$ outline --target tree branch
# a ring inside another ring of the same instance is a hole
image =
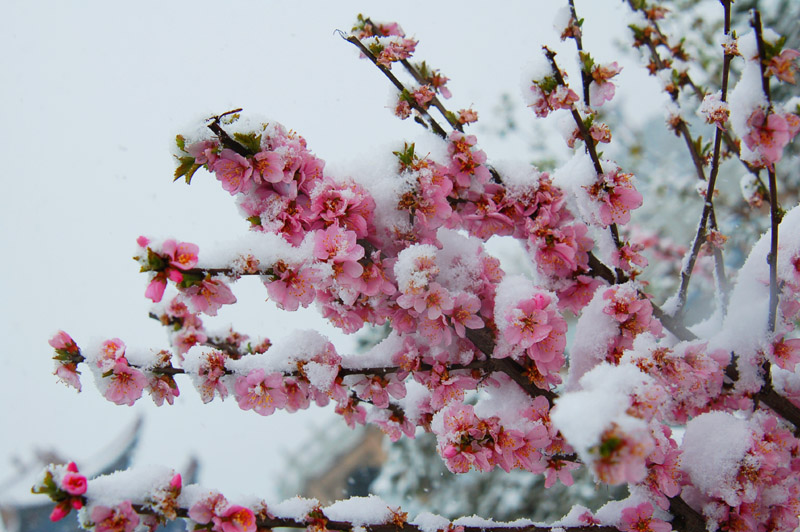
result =
[[[770,271],[770,295],[768,321],[770,333],[775,331],[777,315],[778,297],[777,263],[778,249],[778,228],[780,221],[779,208],[777,202],[777,184],[774,163],[768,167],[770,204],[771,238],[768,260]],[[768,107],[765,118],[773,112],[768,74],[765,68],[766,58],[765,47],[762,34],[762,26],[760,12],[754,8],[751,24],[755,32],[759,56],[759,61],[762,83],[762,89],[767,101]]]
[[[356,46],[364,56],[368,58],[390,81],[401,93],[407,89],[394,75],[387,67],[378,63],[377,59],[365,45],[355,36],[346,36],[340,31],[340,36],[346,41]],[[409,105],[428,120],[432,131],[443,139],[447,139],[447,135],[443,128],[431,117],[427,110],[423,108],[415,101],[410,101]]]

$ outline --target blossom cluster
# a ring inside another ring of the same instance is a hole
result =
[[[451,128],[426,156],[408,142],[393,152],[392,169],[376,183],[360,176],[332,175],[302,137],[274,122],[249,123],[231,112],[209,119],[209,134],[177,138],[179,168],[174,175],[190,182],[202,167],[230,194],[250,228],[250,236],[236,253],[206,253],[195,243],[139,237],[137,259],[149,279],[144,295],[159,305],[151,315],[167,327],[172,350],[136,350],[115,337],[81,350],[64,331],[49,340],[56,353],[56,375],[80,390],[78,363],[88,364],[104,397],[119,405],[132,405],[147,390],[157,404],[173,403],[179,395],[176,374],[192,380],[204,402],[232,397],[240,408],[263,416],[332,403],[348,425],[373,423],[395,440],[424,430],[436,434],[439,453],[452,472],[520,469],[546,475],[545,485],[573,483],[570,471],[585,464],[601,483],[630,485],[631,495],[611,518],[576,510],[576,526],[606,524],[625,530],[665,532],[677,498],[717,528],[791,530],[797,527],[800,442],[760,404],[776,389],[800,407],[800,339],[795,338],[800,301],[800,208],[789,211],[782,221],[779,259],[767,272],[767,237],[757,244],[741,271],[728,308],[721,303],[713,319],[688,329],[679,311],[658,309],[637,276],[646,265],[642,242],[624,240],[619,231],[643,203],[633,175],[597,154],[597,144],[611,141],[610,128],[596,121],[595,109],[614,97],[618,63],[599,64],[581,50],[585,102],[567,84],[549,49],[526,91],[536,116],[565,111],[576,123],[567,140],[575,155],[551,175],[529,165],[490,164],[475,135],[465,134],[462,126],[478,119],[474,111],[446,112],[437,97],[450,98],[446,77],[424,64],[408,63],[418,44],[397,25],[359,17],[350,40],[388,76],[404,67],[418,84],[403,89],[395,111],[402,119],[412,115],[437,133],[430,111],[440,110]],[[222,494],[182,485],[179,476],[159,473],[155,488],[113,501],[101,499],[72,466],[49,469],[39,489],[57,502],[55,518],[82,508],[82,522],[100,532],[156,525],[179,516],[214,532],[248,532],[285,524],[263,502],[249,507],[231,503]],[[324,317],[348,334],[368,325],[391,324],[389,337],[361,355],[340,355],[330,341],[315,332],[301,332],[275,346],[234,331],[212,334],[203,320],[237,301],[229,284],[246,275],[258,276],[272,302],[289,312],[315,303]],[[743,142],[742,158],[753,166],[772,169],[800,125],[797,115],[773,107],[759,87],[755,98],[747,87],[765,63],[742,46],[746,69],[729,105],[723,96],[706,98],[700,109],[720,132],[730,123]],[[496,235],[521,242],[532,265],[532,278],[507,274],[483,244]],[[771,75],[791,83],[796,55],[773,44],[765,65]],[[664,44],[653,22],[665,14],[653,8],[642,26],[632,25],[638,44]],[[713,482],[704,477],[712,428],[724,435]],[[770,273],[781,289],[776,327],[761,325],[777,293],[765,298]],[[324,530],[328,514],[312,503],[301,516],[304,526]],[[670,70],[668,94],[675,96],[688,82],[685,71]],[[579,39],[582,23],[571,14],[564,36]],[[687,424],[687,437],[679,444],[670,426]],[[721,248],[725,237],[712,228],[706,241]],[[568,352],[569,315],[578,316]],[[675,131],[689,126],[676,114]]]

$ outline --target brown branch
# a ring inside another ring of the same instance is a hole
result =
[[[295,528],[319,530],[334,530],[344,532],[349,532],[358,526],[370,532],[423,532],[428,529],[407,522],[399,508],[392,510],[398,517],[397,521],[377,524],[357,524],[353,522],[329,520],[324,514],[324,508],[319,508],[319,517],[299,519],[285,517],[259,516],[256,520],[256,525],[259,530],[279,528]],[[567,532],[618,532],[617,528],[610,526],[579,526],[575,527],[547,526],[528,524],[497,523],[497,526],[463,526],[463,532],[551,532],[556,529],[563,530]],[[159,515],[152,509],[143,505],[136,504],[132,505],[135,512],[141,515]],[[176,508],[176,518],[189,518],[188,508]],[[315,527],[311,520],[320,525]]]
[[[451,127],[463,133],[463,125],[459,121],[452,118],[453,114],[447,110],[443,103],[439,100],[438,96],[434,95],[430,102],[440,113],[445,120],[447,120]],[[404,67],[420,85],[427,84],[427,81],[420,75],[418,71],[407,59],[400,60],[400,62]]]
[[[355,36],[345,36],[344,32],[339,35],[346,41],[356,46],[364,56],[368,58],[390,81],[401,93],[407,90],[403,83],[399,81],[389,69],[378,62],[374,54]],[[432,118],[428,112],[415,101],[410,101],[409,105],[421,115],[426,117],[433,132],[445,140],[447,135],[443,128]]]
[[[673,529],[683,532],[706,532],[706,525],[704,517],[699,513],[688,505],[679,495],[669,500],[669,510],[674,517],[671,523]]]
[[[777,315],[778,297],[777,263],[778,249],[778,228],[780,220],[779,208],[777,202],[777,184],[774,164],[768,167],[770,203],[771,237],[770,242],[770,252],[767,258],[770,270],[770,293],[768,322],[770,333],[775,331]],[[759,55],[759,60],[762,82],[762,89],[768,103],[767,116],[773,112],[768,74],[765,68],[766,54],[762,33],[762,26],[760,12],[754,8],[751,23],[755,33]]]
[[[598,175],[602,175],[604,172],[596,150],[595,144],[579,112],[573,107],[570,111],[584,141],[585,147],[593,163],[595,170]],[[566,86],[566,83],[555,60],[556,53],[551,50],[546,46],[543,46],[544,53],[550,62],[556,81],[561,85]]]
[[[583,65],[581,65],[581,74],[583,94],[583,99],[586,106],[590,106],[590,94],[589,87],[592,81],[591,75],[583,69]],[[582,36],[579,29],[577,34],[573,31],[570,36],[575,41],[579,57],[582,55],[583,51]],[[576,26],[579,20],[575,6],[574,0],[569,0],[568,4],[570,9],[571,17],[575,22]]]
[[[221,118],[227,115],[240,112],[243,109],[239,108],[210,118],[212,121],[207,127],[216,134],[223,146],[232,150],[244,157],[248,157],[252,155],[247,149],[247,148],[229,136],[227,132],[221,127],[220,122]]]

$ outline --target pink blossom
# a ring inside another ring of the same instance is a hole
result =
[[[55,506],[49,515],[49,519],[53,522],[59,521],[65,517],[69,514],[71,510],[71,506],[64,501]]]
[[[671,532],[672,527],[669,523],[653,517],[653,506],[647,501],[636,506],[623,509],[621,515],[620,531],[629,532]]]
[[[591,72],[593,80],[589,86],[590,98],[593,105],[598,106],[602,106],[606,101],[610,101],[613,97],[615,93],[615,86],[609,80],[617,75],[622,69],[614,62],[606,65],[595,65]]]
[[[557,292],[559,309],[569,309],[573,314],[578,315],[583,308],[590,302],[597,287],[603,283],[599,280],[585,275],[578,275],[574,280],[570,280],[568,285]]]
[[[195,158],[195,163],[203,165],[203,164],[214,163],[218,157],[218,151],[219,145],[216,140],[206,140],[202,141],[196,142],[186,146],[186,152]]]
[[[342,402],[337,402],[337,406],[335,408],[335,413],[343,416],[348,427],[353,428],[357,425],[364,425],[366,422],[366,417],[367,413],[366,409],[355,400],[349,396]]]
[[[746,122],[750,129],[743,139],[747,147],[752,151],[757,154],[763,163],[770,168],[781,159],[783,149],[792,137],[789,126],[784,116],[774,113],[766,115],[763,109],[758,106],[752,113]]]
[[[81,475],[75,471],[69,471],[62,476],[61,488],[69,494],[75,496],[82,495],[86,492],[87,486],[87,480],[85,476]],[[74,465],[74,462],[70,463]]]
[[[155,304],[161,301],[167,285],[166,281],[163,275],[156,275],[150,282],[147,287],[145,293],[145,297],[150,298]]]
[[[154,376],[150,380],[147,387],[150,394],[154,402],[158,406],[162,406],[165,400],[170,405],[174,404],[174,399],[180,395],[180,392],[175,381],[171,376],[165,375]]]
[[[91,510],[91,519],[95,524],[95,532],[133,532],[139,523],[139,517],[133,509],[130,501],[127,500],[114,507],[96,506]]]
[[[56,360],[55,363],[55,369],[54,374],[65,384],[74,388],[79,392],[80,392],[82,388],[80,380],[80,373],[77,369],[77,364],[68,362],[64,362]]]
[[[263,369],[255,369],[246,376],[237,377],[234,389],[237,401],[241,409],[246,410],[252,409],[264,417],[271,414],[278,408],[286,406],[287,397],[283,387],[283,377],[281,373],[274,372],[267,375]]]
[[[308,408],[310,404],[310,397],[309,384],[305,381],[299,378],[288,377],[284,379],[284,389],[287,399],[285,409],[289,413]]]
[[[604,227],[614,224],[624,224],[630,222],[630,211],[641,206],[643,199],[641,195],[634,187],[632,182],[633,174],[621,173],[616,169],[605,174],[600,175],[597,182],[587,189],[591,197],[599,202],[599,215],[601,223]]]
[[[768,352],[769,358],[781,368],[789,371],[793,371],[798,363],[800,363],[800,338],[790,339],[781,338],[780,340],[772,343]]]
[[[57,350],[62,350],[70,354],[74,354],[79,352],[78,347],[73,339],[65,332],[60,330],[48,341],[50,346]]]
[[[253,167],[249,160],[230,149],[226,148],[221,151],[219,158],[214,161],[210,166],[212,171],[216,174],[218,180],[222,182],[222,188],[232,195],[243,191],[253,173]]]
[[[641,244],[633,243],[626,243],[619,248],[615,250],[612,256],[612,265],[621,269],[626,272],[630,272],[632,268],[632,264],[643,268],[648,265],[647,259],[639,253],[645,248]]]
[[[480,329],[485,325],[483,320],[477,315],[481,307],[480,299],[476,296],[465,292],[461,292],[454,298],[452,310],[449,314],[450,320],[458,336],[462,338],[466,338],[466,328],[473,329]]]
[[[101,368],[104,372],[112,369],[119,360],[124,359],[126,346],[124,342],[118,338],[113,338],[102,343],[100,347],[100,352],[96,363],[98,368]]]
[[[254,156],[252,161],[253,171],[253,179],[257,184],[266,183],[278,183],[285,180],[284,171],[284,163],[282,157],[279,153],[272,151],[261,151]]]
[[[647,472],[645,461],[654,448],[654,442],[648,431],[642,430],[623,432],[615,423],[602,434],[599,443],[590,451],[597,456],[592,466],[599,480],[609,484],[638,483],[645,479]]]
[[[404,120],[411,116],[411,108],[409,103],[405,99],[399,98],[395,107],[394,114],[402,120]]]
[[[214,397],[217,392],[223,400],[227,395],[229,391],[221,379],[226,373],[226,362],[229,356],[220,350],[214,350],[204,354],[198,372],[198,376],[201,381],[198,390],[204,403],[210,402]]]
[[[228,502],[222,494],[213,492],[197,502],[189,509],[188,514],[189,518],[199,524],[204,525],[213,522],[215,531],[220,532],[218,526],[220,522],[219,516],[230,506]]]
[[[108,400],[114,402],[115,404],[132,406],[141,396],[144,389],[147,385],[147,378],[138,370],[129,366],[124,358],[117,361],[111,370],[111,375],[107,377],[108,381],[103,394]]]
[[[391,63],[394,62],[409,58],[413,53],[417,44],[417,41],[409,38],[402,38],[391,42],[380,51],[377,58],[377,63],[391,69]]]
[[[565,461],[557,458],[548,458],[545,473],[545,488],[549,488],[553,486],[556,481],[560,481],[564,486],[571,486],[574,482],[573,478],[570,471],[578,468],[581,466],[574,462]]]
[[[547,96],[537,83],[531,84],[530,90],[533,94],[532,99],[533,103],[528,105],[534,110],[537,117],[544,118],[550,113],[551,109],[547,99]]]
[[[170,266],[183,270],[188,270],[192,268],[197,264],[199,248],[196,244],[185,242],[179,243],[171,239],[165,241],[162,246],[161,251],[168,256]]]
[[[388,375],[384,377],[378,375],[370,376],[359,375],[361,376],[350,376],[346,377],[344,382],[349,385],[359,398],[366,400],[370,402],[379,408],[389,408],[389,396],[399,399],[405,397],[406,393],[405,385],[395,375]]]
[[[576,103],[581,98],[571,89],[564,85],[559,85],[548,95],[547,102],[552,110],[565,109],[571,109],[574,103]]]
[[[783,81],[791,84],[795,84],[795,73],[797,68],[795,64],[796,59],[800,56],[800,52],[793,49],[785,49],[778,55],[771,58],[767,67],[768,71]]]
[[[464,124],[475,123],[478,119],[478,113],[471,109],[461,109],[458,113],[458,119],[459,123]]]
[[[319,260],[330,261],[334,266],[334,271],[342,273],[352,278],[359,278],[363,272],[363,267],[358,262],[364,255],[364,248],[356,243],[357,237],[355,231],[348,231],[332,224],[328,229],[315,232],[314,257]]]
[[[195,313],[202,312],[212,316],[216,316],[218,310],[222,305],[236,303],[236,298],[222,279],[205,279],[184,290],[184,293],[189,299]]]
[[[542,344],[542,350],[538,346],[531,354],[532,358],[548,360],[559,348],[563,349],[563,342],[554,340],[559,337],[563,337],[566,327],[562,319],[550,306],[552,300],[550,296],[540,292],[527,299],[519,302],[505,314],[505,318],[508,322],[508,326],[503,329],[504,338],[510,344],[525,349],[533,348],[537,344]]]
[[[307,268],[297,271],[281,261],[273,265],[273,271],[277,278],[267,284],[267,290],[269,297],[275,301],[279,308],[291,311],[297,310],[300,306],[307,307],[314,299],[316,294],[315,283],[321,279],[321,275],[314,268]]]
[[[413,91],[412,95],[417,104],[423,108],[427,107],[427,104],[432,100],[435,94],[429,85],[424,85]]]
[[[248,508],[237,505],[231,505],[219,515],[221,532],[255,532],[257,527],[254,512]]]

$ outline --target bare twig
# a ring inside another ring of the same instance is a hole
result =
[[[770,204],[771,237],[770,242],[770,252],[768,256],[768,260],[770,271],[770,293],[768,322],[770,332],[774,332],[776,326],[778,299],[777,259],[778,253],[778,229],[780,218],[777,195],[777,183],[774,163],[768,167]],[[765,47],[762,34],[762,26],[760,12],[754,8],[751,24],[755,32],[759,55],[759,60],[762,82],[762,89],[768,103],[767,116],[773,112],[768,74],[765,68],[766,58]]]
[[[339,35],[346,41],[356,46],[364,56],[368,58],[390,81],[400,92],[407,90],[403,83],[399,81],[389,69],[378,62],[374,54],[355,36],[346,36],[343,32]],[[409,105],[414,109],[422,116],[426,118],[430,127],[433,132],[442,138],[446,138],[447,135],[443,128],[432,118],[426,110],[414,101],[410,101]]]

